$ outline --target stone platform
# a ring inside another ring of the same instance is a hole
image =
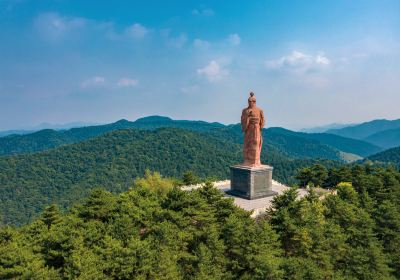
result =
[[[257,199],[270,196],[274,196],[278,193],[272,190],[272,174],[273,168],[267,165],[263,165],[255,167],[252,167],[240,165],[230,166],[231,176],[231,188],[228,192],[228,194],[251,200]]]
[[[253,211],[252,216],[254,217],[263,212],[270,207],[274,196],[271,196],[250,200],[228,194],[231,189],[231,184],[230,180],[222,181],[214,182],[214,186],[222,192],[224,193],[225,197],[229,197],[234,199],[234,203],[238,206],[245,210],[249,211]],[[289,189],[289,187],[274,180],[272,180],[272,184],[271,189],[278,194],[282,194],[285,190]],[[181,188],[188,191],[199,188],[203,185],[200,184],[198,185],[188,186]],[[305,196],[308,192],[304,189],[298,189],[299,197]]]

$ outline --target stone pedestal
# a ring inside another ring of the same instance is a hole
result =
[[[227,192],[231,195],[240,197],[245,198],[250,200],[264,197],[276,195],[277,193],[272,190],[272,175],[273,167],[266,165],[255,167],[251,167],[239,165],[230,167],[231,175],[231,190]]]

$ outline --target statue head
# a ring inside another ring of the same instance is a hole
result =
[[[256,99],[253,92],[250,92],[250,97],[248,99],[248,104],[250,108],[254,108],[256,105]]]

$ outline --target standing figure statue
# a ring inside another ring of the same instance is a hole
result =
[[[263,112],[260,108],[256,107],[256,99],[253,92],[250,92],[250,96],[248,99],[248,107],[242,110],[241,122],[242,130],[244,134],[244,143],[243,152],[244,160],[243,165],[252,167],[261,166],[260,158],[262,145],[262,129],[265,123],[264,118]]]

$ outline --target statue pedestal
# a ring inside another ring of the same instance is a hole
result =
[[[231,175],[231,189],[227,194],[240,197],[251,200],[269,196],[277,195],[277,192],[272,191],[272,175],[273,167],[266,165],[262,165],[257,167],[253,167],[238,165],[230,167]]]

